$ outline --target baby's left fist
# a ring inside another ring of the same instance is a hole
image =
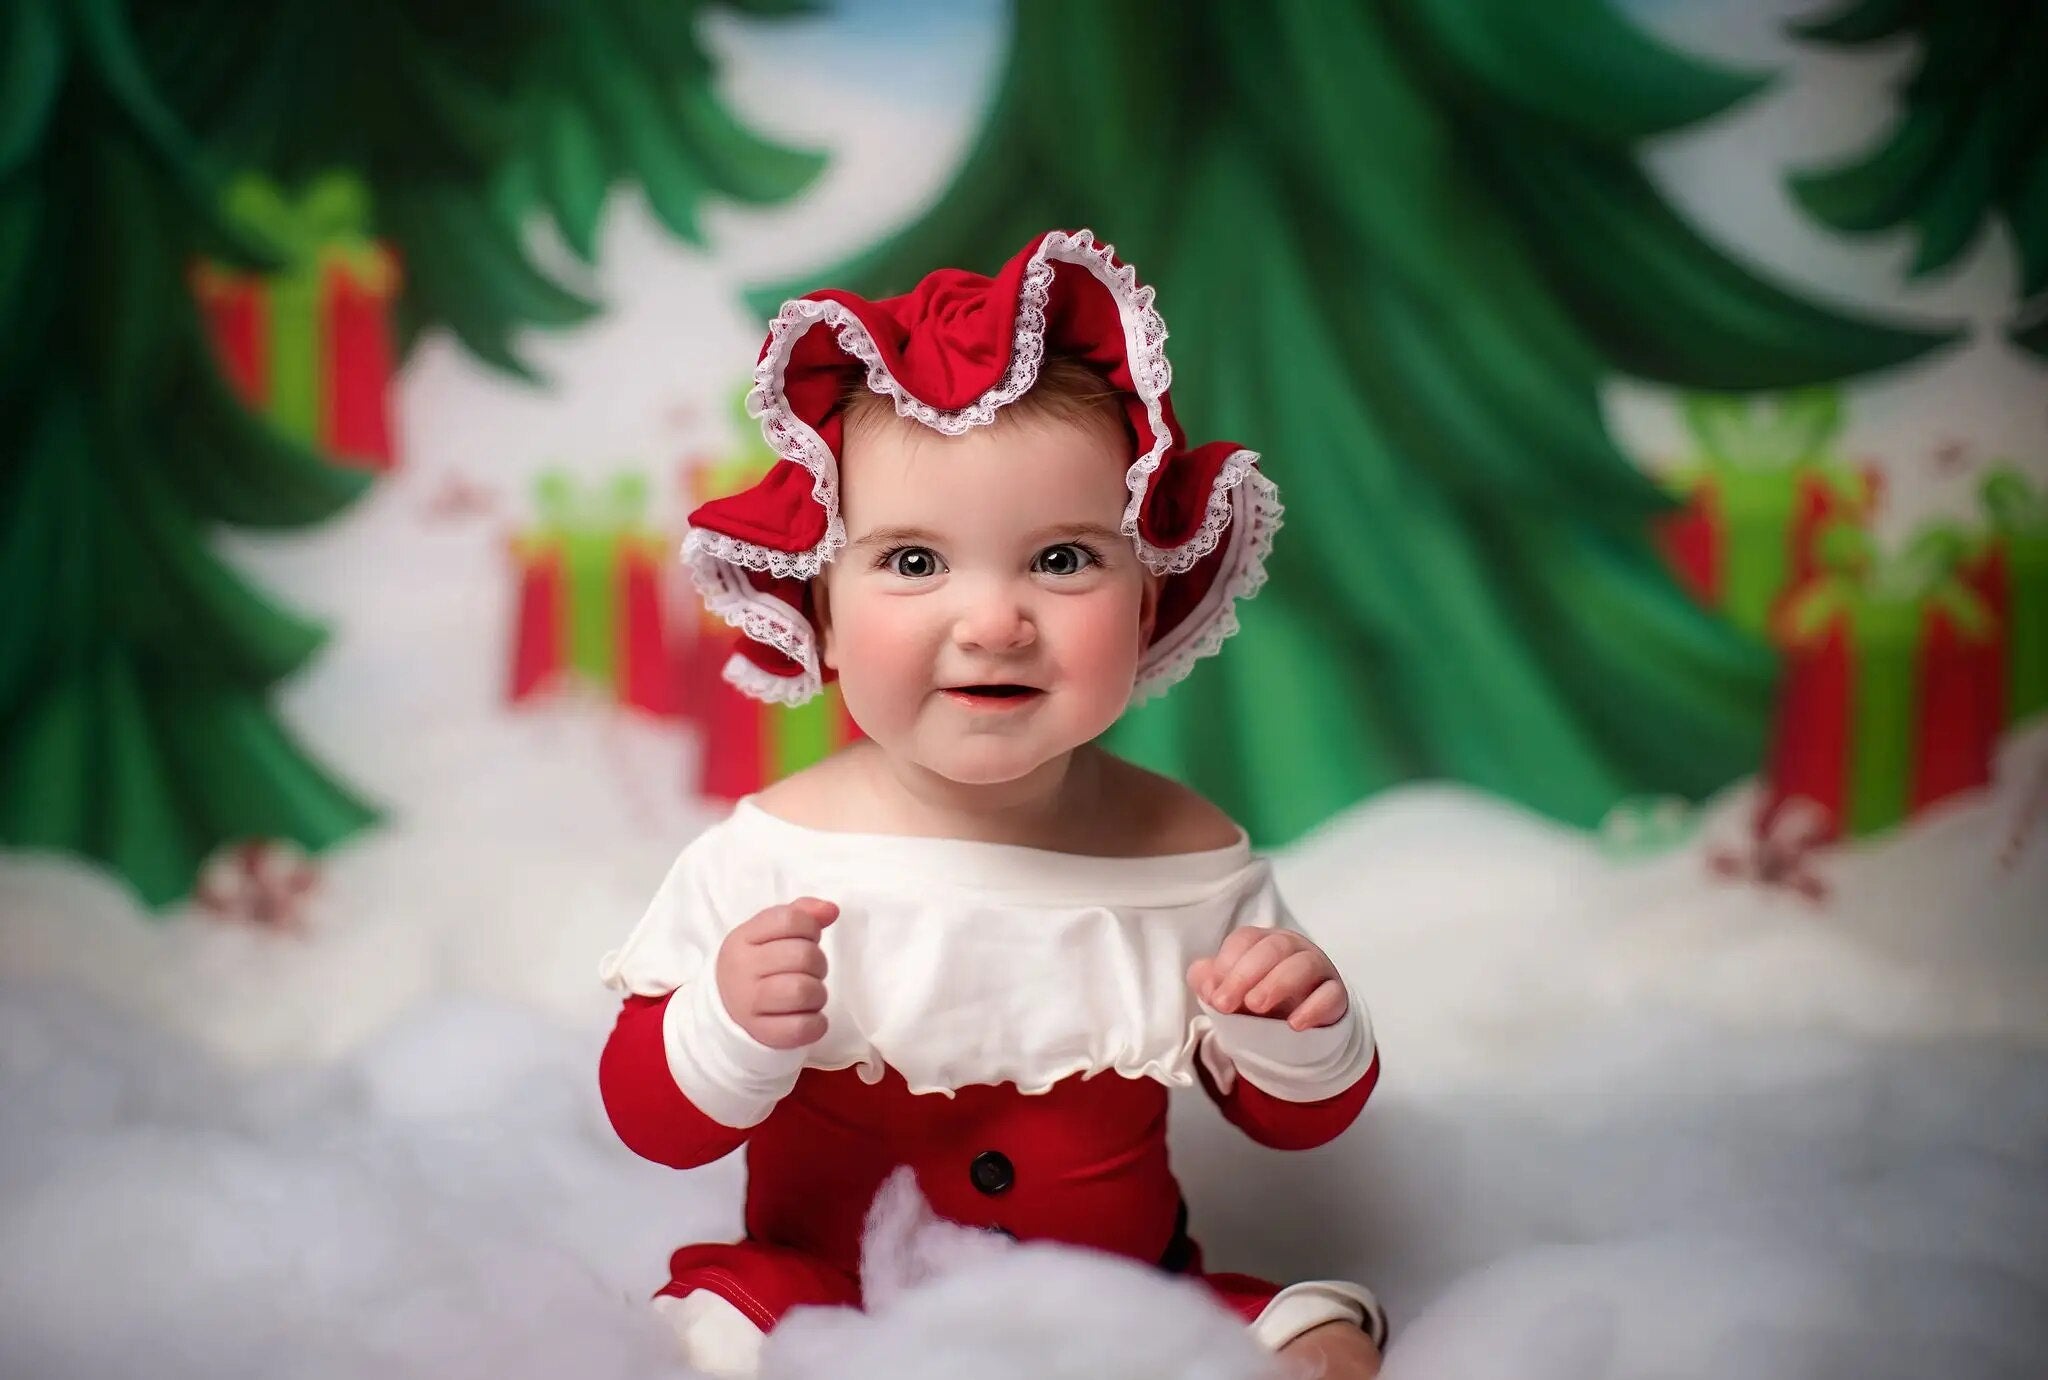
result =
[[[1293,1029],[1303,1030],[1335,1024],[1349,1008],[1346,989],[1332,961],[1312,942],[1298,932],[1243,926],[1228,935],[1215,956],[1194,961],[1186,976],[1194,994],[1221,1013],[1234,1013],[1241,1009],[1255,1015],[1286,1019]]]

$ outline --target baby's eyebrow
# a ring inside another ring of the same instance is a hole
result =
[[[851,544],[856,547],[904,544],[935,544],[939,539],[935,533],[917,527],[882,527],[867,533]]]
[[[1039,528],[1027,537],[1027,542],[1035,544],[1056,538],[1075,539],[1091,539],[1104,542],[1114,542],[1123,535],[1118,529],[1098,522],[1078,521],[1073,523],[1053,524]],[[934,545],[941,543],[939,535],[927,529],[908,526],[890,526],[874,529],[849,544],[855,548],[909,544]]]
[[[1040,528],[1029,537],[1030,542],[1036,543],[1055,537],[1092,539],[1105,542],[1114,542],[1123,535],[1118,529],[1097,522],[1076,522],[1069,524],[1055,524]]]

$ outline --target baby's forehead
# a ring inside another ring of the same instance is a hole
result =
[[[1000,432],[984,428],[955,438],[931,432],[904,445],[852,446],[842,467],[840,504],[849,542],[868,543],[879,533],[899,539],[1006,550],[1037,541],[1055,541],[1086,537],[1108,541],[1118,538],[1129,496],[1123,457],[1084,438],[1045,430]]]

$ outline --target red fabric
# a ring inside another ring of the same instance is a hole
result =
[[[868,1085],[855,1070],[807,1071],[765,1121],[747,1131],[724,1127],[701,1112],[676,1088],[668,1070],[661,1029],[667,999],[628,997],[600,1062],[600,1087],[611,1122],[627,1146],[650,1160],[685,1168],[708,1163],[744,1144],[747,1158],[745,1241],[687,1246],[673,1254],[667,1295],[711,1288],[765,1327],[795,1304],[858,1302],[858,1251],[864,1216],[882,1182],[898,1165],[910,1165],[935,1213],[951,1221],[1008,1231],[1021,1240],[1055,1240],[1157,1264],[1173,1242],[1181,1195],[1169,1164],[1166,1141],[1168,1090],[1157,1082],[1106,1074],[1065,1079],[1043,1094],[1024,1096],[1012,1084],[964,1086],[953,1096],[912,1094],[894,1069]],[[1291,1105],[1239,1082],[1229,1097],[1219,1097],[1205,1074],[1202,1084],[1232,1121],[1267,1145],[1308,1146],[1330,1140],[1354,1119],[1377,1080],[1378,1062],[1353,1088],[1324,1102]],[[1198,1246],[1187,1267],[1249,1321],[1278,1288],[1253,1276],[1204,1273]],[[1011,1186],[992,1195],[975,1186],[969,1166],[988,1150],[1004,1155],[1014,1170]]]
[[[669,635],[661,592],[659,560],[651,551],[625,544],[619,553],[618,604],[620,622],[618,695],[622,704],[660,717],[680,715],[681,699],[678,687],[679,666]]]
[[[388,320],[390,293],[369,291],[342,271],[331,269],[327,272],[325,320],[328,337],[325,433],[328,446],[342,463],[385,472],[396,466],[389,416],[389,389],[394,367]]]
[[[1766,823],[1790,799],[1805,797],[1820,807],[1828,821],[1827,839],[1840,836],[1848,777],[1852,660],[1846,632],[1838,622],[1820,642],[1785,648],[1776,719],[1766,765]]]
[[[768,721],[772,707],[753,699],[722,679],[722,669],[735,647],[745,640],[728,631],[706,642],[695,674],[696,716],[702,728],[697,793],[713,799],[735,801],[767,785]]]
[[[268,328],[264,296],[254,278],[211,275],[202,270],[204,286],[200,295],[206,321],[225,377],[245,404],[258,407],[267,393],[267,358],[262,346]]]
[[[1721,579],[1721,545],[1718,535],[1721,529],[1717,493],[1710,484],[1704,482],[1693,491],[1684,509],[1661,517],[1656,526],[1659,544],[1683,586],[1700,602],[1710,607],[1718,604]]]
[[[1380,1063],[1376,1052],[1368,1069],[1350,1088],[1330,1098],[1310,1103],[1292,1103],[1273,1096],[1239,1077],[1228,1094],[1219,1093],[1206,1068],[1197,1067],[1202,1086],[1228,1121],[1257,1143],[1278,1150],[1307,1150],[1328,1143],[1350,1126],[1362,1110],[1380,1078]]]
[[[602,1100],[613,1128],[628,1147],[646,1159],[678,1168],[690,1168],[710,1163],[737,1149],[749,1133],[714,1122],[683,1095],[669,1073],[662,1033],[663,1018],[669,998],[627,997],[600,1059],[599,1081]]]
[[[507,699],[516,704],[547,688],[561,672],[563,658],[564,576],[560,552],[552,550],[520,558],[519,583]]]
[[[2006,631],[2010,626],[2010,593],[2008,565],[2003,547],[1993,544],[1960,572],[1965,583],[1989,605],[1997,633],[1985,650],[1985,672],[1989,678],[1985,693],[1990,720],[1995,729],[2006,722],[2008,686]]]
[[[1956,793],[1988,785],[2002,714],[2003,677],[1997,637],[1971,640],[1959,633],[1946,615],[1937,611],[1931,618],[1919,653],[1920,688],[1910,805],[1913,812]]]
[[[1046,237],[1038,236],[991,278],[951,267],[931,273],[906,295],[872,302],[840,289],[811,293],[808,300],[837,303],[862,322],[893,378],[914,397],[939,410],[954,411],[970,406],[1003,381],[1014,345],[1021,287],[1031,258]],[[1046,308],[1045,351],[1077,358],[1126,393],[1125,411],[1140,455],[1149,452],[1157,435],[1136,391],[1123,317],[1112,291],[1082,265],[1049,260],[1055,273]],[[827,530],[828,513],[813,497],[813,479],[805,467],[784,459],[752,488],[702,504],[691,515],[689,524],[778,552],[813,550]],[[1161,396],[1161,421],[1170,441],[1139,508],[1139,532],[1155,547],[1181,547],[1201,529],[1220,468],[1241,447],[1225,441],[1189,448],[1168,396]],[[792,412],[838,457],[842,438],[841,397],[866,377],[866,364],[842,348],[830,323],[815,322],[791,346],[780,389]],[[1199,604],[1220,571],[1227,542],[1221,542],[1192,569],[1165,580],[1153,640],[1165,641]],[[749,570],[747,579],[810,617],[805,583]],[[794,676],[800,669],[772,647],[747,641],[741,654],[772,675]],[[766,359],[775,343],[772,334],[761,353]]]

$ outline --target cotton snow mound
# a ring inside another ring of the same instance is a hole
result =
[[[654,1269],[677,1234],[729,1234],[736,1225],[730,1168],[689,1183],[620,1151],[595,1103],[592,1042],[498,1003],[450,1003],[328,1071],[261,1074],[228,1071],[184,1043],[147,1031],[89,1002],[0,990],[0,1256],[9,1285],[0,1294],[0,1374],[45,1380],[90,1377],[637,1376],[661,1373],[673,1350],[643,1306]]]
[[[1440,1085],[1405,1073],[1398,1057],[1359,1126],[1324,1150],[1289,1156],[1252,1147],[1193,1093],[1173,1107],[1175,1159],[1209,1263],[1275,1279],[1350,1277],[1376,1290],[1396,1320],[1388,1376],[1552,1380],[1807,1380],[1816,1376],[2032,1380],[2048,1362],[2048,1067],[2039,1044],[1965,1036],[1934,1041],[1733,1030],[1704,1018],[1652,1009],[1551,1040],[1526,1066]],[[326,1070],[237,1070],[78,996],[0,988],[0,1263],[0,1374],[39,1377],[450,1376],[618,1378],[676,1373],[669,1342],[645,1306],[673,1246],[738,1234],[739,1163],[680,1174],[638,1161],[615,1143],[592,1088],[600,1030],[570,1030],[502,1002],[449,998]],[[1187,1367],[1231,1354],[1207,1301],[1143,1271],[1039,1247],[924,1272],[871,1317],[813,1316],[789,1333],[777,1380],[916,1374],[911,1357],[970,1358],[953,1375],[1053,1375],[1052,1355],[1113,1359],[1113,1375],[1229,1376]]]
[[[1395,1319],[1388,1375],[1599,1380],[1936,1374],[1953,1377],[2040,1376],[2048,1366],[2048,1068],[2039,1044],[1973,1039],[1907,1043],[1805,1035],[1746,1035],[1681,1016],[1648,1012],[1590,1029],[1484,1084],[1471,1077],[1441,1088],[1409,1077],[1390,1053],[1386,1081],[1356,1128],[1327,1149],[1285,1157],[1253,1148],[1188,1099],[1174,1109],[1175,1162],[1213,1262],[1274,1277],[1344,1277],[1372,1286]]]
[[[1240,1321],[1204,1295],[1200,1285],[1095,1253],[1034,1244],[910,1292],[893,1306],[868,1315],[851,1309],[802,1309],[772,1335],[763,1355],[762,1380],[960,1380],[1106,1380],[1275,1380],[1273,1358],[1254,1343]]]
[[[1717,879],[1705,864],[1708,850],[1742,843],[1757,800],[1753,783],[1735,787],[1698,811],[1699,833],[1689,844],[1643,862],[1616,863],[1590,838],[1464,788],[1433,784],[1390,791],[1329,824],[1276,860],[1281,886],[1306,927],[1326,945],[1371,1008],[1384,1044],[1409,1077],[1487,1079],[1541,1056],[1553,1041],[1647,1008],[1693,1013],[1745,1029],[1858,1033],[1876,1038],[1972,1035],[2048,1038],[2048,763],[2048,724],[2007,739],[1990,788],[1951,799],[1899,831],[1817,853],[1811,865],[1829,889],[1819,905],[1790,891]]]
[[[1112,1257],[1044,1244],[1014,1246],[988,1234],[935,1219],[907,1172],[899,1170],[877,1195],[865,1236],[861,1269],[865,1310],[820,1308],[796,1311],[772,1334],[762,1356],[762,1380],[958,1380],[1104,1380],[1277,1380],[1273,1358],[1253,1342],[1239,1320],[1194,1283]]]

